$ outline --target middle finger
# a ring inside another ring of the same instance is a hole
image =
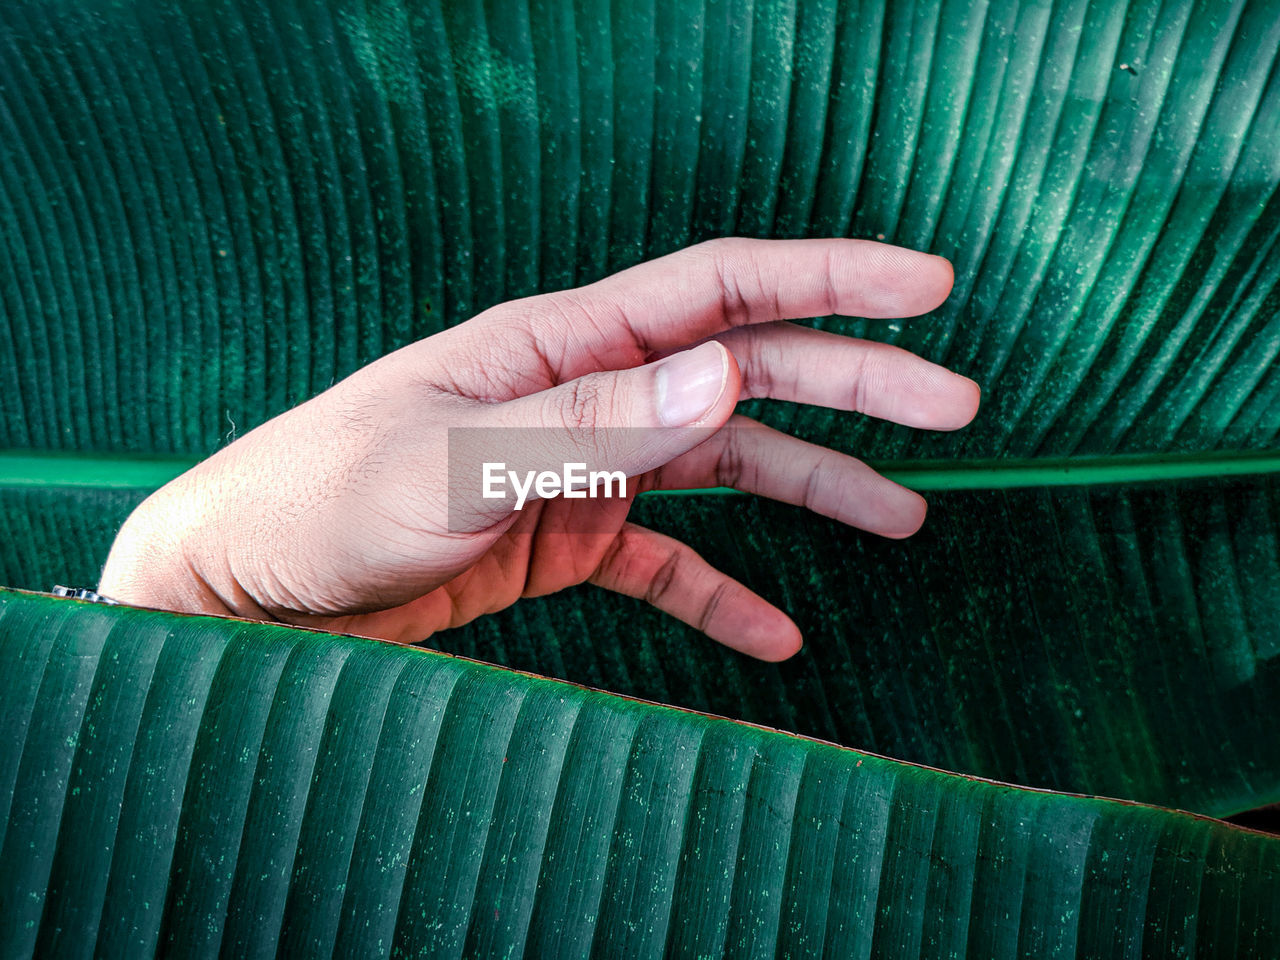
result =
[[[884,477],[860,460],[772,429],[746,417],[737,414],[708,440],[649,474],[642,489],[671,490],[725,486],[807,508],[822,515],[889,538],[903,538],[914,534],[924,522],[927,506],[921,495]]]
[[[742,374],[742,399],[764,397],[859,412],[912,427],[950,431],[968,424],[976,413],[981,391],[975,382],[897,346],[835,334],[784,321],[737,329],[715,337],[734,354]]]

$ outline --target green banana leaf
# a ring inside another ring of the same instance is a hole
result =
[[[10,736],[0,754],[0,798],[9,813],[0,854],[0,951],[6,956],[276,955],[421,956],[916,956],[1270,956],[1280,947],[1280,838],[1153,807],[1021,789],[927,769],[744,724],[677,710],[413,648],[260,624],[117,609],[3,590],[0,594],[0,715]]]
[[[557,2],[346,0],[9,0],[0,11],[0,571],[6,584],[44,590],[57,581],[94,584],[114,530],[149,487],[381,354],[518,295],[576,284],[712,235],[869,236],[941,253],[956,263],[956,292],[933,316],[898,323],[819,317],[817,325],[898,343],[979,380],[985,406],[969,430],[932,435],[833,412],[758,401],[747,410],[769,423],[871,460],[931,497],[927,528],[908,543],[886,543],[782,506],[719,493],[645,498],[638,519],[677,535],[797,617],[807,649],[783,666],[746,662],[634,602],[582,587],[430,639],[439,648],[623,693],[776,727],[951,770],[1058,790],[1124,797],[1219,816],[1280,800],[1275,712],[1280,578],[1275,472],[1280,413],[1280,69],[1280,18],[1269,0],[1137,3],[926,0]],[[1050,902],[1071,872],[1056,869],[981,901],[1011,938],[1008,902]],[[936,802],[902,794],[907,818],[963,803],[971,781],[937,776]],[[1265,892],[1270,867],[1233,847],[1221,859]],[[1236,914],[1203,901],[1184,915],[1226,937]],[[1049,823],[1085,802],[1018,792]],[[882,888],[876,908],[897,917],[923,888]],[[956,931],[934,935],[918,913],[922,952],[945,955]],[[939,823],[933,842],[967,846],[964,817]],[[1168,942],[1150,926],[1140,949]]]

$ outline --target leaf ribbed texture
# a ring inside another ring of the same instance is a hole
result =
[[[0,940],[4,954],[135,956],[162,950],[183,957],[341,951],[347,955],[600,956],[720,955],[751,956],[1054,955],[1269,956],[1280,946],[1280,840],[1192,816],[1136,805],[1034,792],[945,774],[749,726],[626,699],[420,650],[255,624],[124,610],[8,592],[0,593],[0,708],[9,737],[0,755],[0,800],[9,810],[0,858]]]
[[[880,236],[952,258],[957,291],[931,319],[851,327],[912,348],[978,379],[988,399],[980,419],[963,434],[929,435],[824,411],[776,409],[771,421],[885,457],[980,457],[1275,448],[1279,421],[1280,197],[1280,23],[1269,1],[1142,4],[731,2],[445,4],[104,0],[14,1],[0,21],[0,280],[9,335],[0,346],[19,387],[1,398],[0,446],[203,453],[391,349],[510,297],[576,284],[699,239],[723,234]]]

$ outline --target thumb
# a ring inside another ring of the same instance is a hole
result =
[[[459,468],[473,474],[479,458],[490,465],[489,474],[524,476],[549,471],[560,473],[570,464],[584,465],[587,471],[619,471],[630,477],[647,472],[692,449],[721,427],[730,418],[740,393],[740,373],[732,354],[718,341],[710,341],[634,369],[591,373],[547,390],[493,406],[483,414],[477,429],[467,428],[464,445],[461,429],[451,429],[450,476],[457,481]],[[508,493],[504,505],[509,511],[518,500],[550,495],[531,486],[522,498],[515,477],[503,485]],[[483,498],[486,511],[500,505],[494,498]],[[478,490],[479,476],[465,487]],[[506,465],[495,473],[494,462]]]

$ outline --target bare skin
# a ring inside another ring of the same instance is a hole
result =
[[[114,543],[98,591],[138,606],[278,621],[411,643],[527,598],[586,582],[645,600],[736,650],[765,660],[785,660],[802,645],[791,618],[671,538],[626,521],[635,492],[727,485],[796,505],[885,537],[902,538],[919,530],[926,513],[925,500],[846,454],[810,444],[733,414],[739,399],[763,397],[849,410],[923,429],[952,430],[968,424],[976,413],[980,392],[976,383],[896,347],[813,330],[786,320],[831,314],[886,318],[922,315],[945,301],[953,281],[950,263],[940,258],[866,240],[723,240],[705,243],[618,273],[588,286],[506,303],[375,361],[325,392],[260,426],[153,494],[130,516]],[[461,527],[446,503],[448,429],[458,427],[544,427],[527,466],[554,470],[587,454],[632,478],[626,499],[537,499],[516,511],[511,503],[466,499]],[[632,448],[605,438],[604,427],[651,427]]]

